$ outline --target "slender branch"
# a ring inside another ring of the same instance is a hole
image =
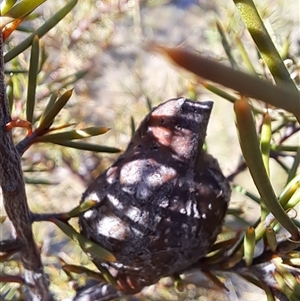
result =
[[[32,213],[31,218],[33,223],[34,222],[48,221],[48,222],[52,219],[58,219],[62,221],[66,221],[70,218],[66,218],[67,213]]]
[[[34,142],[35,137],[36,139],[36,135],[37,134],[33,133],[31,135],[26,137],[16,145],[16,149],[17,149],[19,155],[22,156],[22,155]]]
[[[0,284],[1,282],[6,283],[15,283],[24,284],[24,279],[20,276],[13,275],[1,274],[0,277]]]
[[[22,247],[22,243],[17,239],[14,239],[10,240],[6,240],[0,241],[0,252],[5,253],[16,252],[20,251]]]
[[[48,285],[41,260],[40,253],[34,241],[31,225],[31,214],[27,202],[23,177],[19,155],[14,145],[11,132],[6,131],[6,125],[11,119],[9,112],[7,99],[5,94],[4,71],[3,46],[2,33],[0,33],[0,168],[0,182],[3,194],[3,198],[5,210],[15,229],[15,235],[22,245],[20,255],[24,268],[24,280],[27,286],[28,300],[40,300],[47,301],[52,299],[48,289]]]
[[[281,144],[289,138],[295,134],[300,131],[300,127],[296,127],[294,123],[294,126],[289,128],[290,131],[289,131],[286,133],[285,134],[280,140],[278,144],[280,145]]]
[[[233,182],[236,176],[237,176],[242,172],[245,170],[246,170],[247,166],[244,160],[241,160],[236,168],[231,174],[227,176],[227,180],[230,182]]]

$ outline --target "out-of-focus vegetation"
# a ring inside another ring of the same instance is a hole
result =
[[[215,108],[207,138],[207,149],[217,157],[232,183],[233,190],[232,203],[222,233],[214,249],[198,268],[205,267],[207,279],[200,284],[209,287],[212,282],[215,289],[203,289],[189,283],[183,292],[178,292],[168,278],[140,294],[141,300],[226,300],[226,295],[233,300],[248,300],[247,293],[235,292],[233,279],[223,271],[231,271],[264,290],[269,301],[274,299],[272,292],[265,283],[249,272],[243,273],[238,269],[239,265],[252,266],[259,251],[263,254],[260,258],[271,261],[273,255],[277,259],[271,263],[277,267],[274,275],[278,290],[290,300],[299,300],[299,249],[290,241],[288,251],[277,248],[290,232],[292,240],[299,241],[299,204],[300,198],[299,175],[300,148],[299,123],[300,114],[299,93],[299,41],[295,41],[298,24],[292,12],[297,9],[297,1],[291,1],[287,7],[284,1],[260,1],[256,6],[266,27],[262,23],[250,1],[195,1],[189,6],[179,1],[172,3],[157,1],[47,1],[29,14],[34,7],[22,6],[22,0],[9,8],[10,1],[4,1],[1,7],[3,31],[6,38],[4,49],[6,83],[12,118],[17,121],[11,124],[15,142],[23,155],[22,160],[30,207],[35,212],[67,212],[76,207],[86,184],[117,157],[113,154],[124,148],[137,124],[152,106],[168,98],[182,96],[200,100],[209,97],[215,99]],[[50,289],[58,300],[74,295],[75,288],[85,284],[87,276],[96,277],[93,273],[78,266],[97,271],[82,249],[51,222],[38,222],[33,225],[46,271],[50,279]],[[0,294],[6,300],[22,300],[22,267],[17,254],[1,254],[1,267],[7,277],[0,284]],[[1,239],[10,238],[9,221],[1,223]],[[192,74],[171,65],[155,52],[161,52]],[[238,141],[234,124],[234,113],[242,152],[238,149]],[[75,217],[70,223],[77,230],[77,223]],[[229,288],[229,293],[221,289],[223,283]],[[254,291],[256,300],[263,293]],[[293,275],[293,268],[298,272],[298,278]],[[280,222],[289,231],[283,232]],[[149,44],[149,40],[155,40],[156,44]],[[171,48],[180,44],[184,48]],[[196,280],[196,274],[188,279]]]

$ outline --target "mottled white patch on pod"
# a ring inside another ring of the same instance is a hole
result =
[[[130,232],[130,230],[126,223],[120,219],[120,218],[113,214],[111,214],[107,216],[103,216],[101,220],[98,220],[97,228],[97,232],[102,234],[101,235],[103,236],[115,239],[121,241],[125,240],[128,236]]]
[[[173,178],[177,175],[176,171],[174,168],[162,165],[153,160],[145,159],[141,159],[139,160],[135,160],[131,162],[126,163],[122,168],[120,172],[120,183],[122,187],[122,190],[130,194],[134,195],[138,198],[144,200],[149,198],[157,188]],[[131,189],[135,186],[135,191]]]

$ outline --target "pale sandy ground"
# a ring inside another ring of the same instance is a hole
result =
[[[60,60],[58,66],[67,66],[67,72],[72,72],[84,66],[89,66],[89,74],[75,86],[75,93],[71,102],[71,114],[74,119],[79,118],[90,124],[105,125],[112,128],[111,132],[95,140],[99,143],[124,148],[130,139],[130,116],[134,116],[137,125],[147,111],[145,96],[150,98],[154,105],[169,98],[186,95],[186,87],[190,81],[195,82],[193,76],[173,66],[162,57],[145,52],[141,47],[145,41],[154,40],[166,45],[182,45],[195,49],[208,56],[221,60],[226,57],[214,24],[216,19],[224,20],[225,25],[235,21],[238,25],[238,14],[233,12],[232,1],[201,1],[200,6],[193,6],[187,9],[181,9],[173,5],[154,7],[141,7],[140,15],[141,21],[134,21],[134,13],[115,22],[111,46],[103,51],[96,49],[101,42],[102,32],[93,27],[91,32],[84,37],[88,41],[68,50],[67,44],[53,33],[52,38],[45,40],[50,49],[64,49],[63,54],[50,56],[53,61]],[[199,100],[213,99],[215,103],[208,131],[207,142],[209,151],[218,159],[226,175],[234,171],[239,161],[240,151],[235,131],[232,104],[199,88]],[[59,184],[51,186],[40,186],[26,185],[31,208],[46,211],[65,211],[77,205],[86,184],[63,165],[52,172],[52,178]],[[277,38],[284,37],[292,27],[292,46],[295,52],[299,46],[299,33],[297,29],[299,25],[299,1],[289,1],[289,5],[279,1],[261,1],[261,8],[268,11],[269,21]],[[226,283],[230,291],[226,298],[231,301],[267,300],[258,288],[241,281],[238,277],[229,277]],[[251,222],[256,220],[258,207],[237,193],[233,193],[231,203],[233,207],[243,204],[247,220]],[[278,193],[284,182],[285,174],[273,163],[270,168],[274,170],[272,180],[275,188]],[[255,193],[257,192],[248,173],[244,172],[236,178],[236,182]],[[38,239],[51,243],[49,239],[55,230],[48,224],[42,227],[38,225]],[[83,171],[89,153],[76,157]],[[245,40],[253,57],[255,57],[255,51],[247,34]],[[105,168],[115,156],[107,154],[101,169]],[[55,244],[56,251],[61,248],[61,244]],[[218,300],[200,298],[196,300]],[[52,146],[48,146],[48,152],[51,152]],[[153,293],[152,287],[146,291]],[[79,155],[70,153],[71,157]],[[184,300],[195,300],[192,297]]]

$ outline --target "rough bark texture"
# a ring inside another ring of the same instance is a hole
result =
[[[0,181],[3,195],[3,199],[6,212],[14,227],[16,237],[22,246],[20,250],[20,254],[24,269],[24,280],[28,289],[28,300],[49,300],[51,299],[46,278],[43,272],[43,268],[39,251],[34,240],[31,225],[31,214],[27,202],[22,170],[18,153],[14,145],[11,132],[7,132],[5,126],[10,120],[10,116],[5,92],[4,73],[3,48],[2,34],[0,34],[0,123]]]

